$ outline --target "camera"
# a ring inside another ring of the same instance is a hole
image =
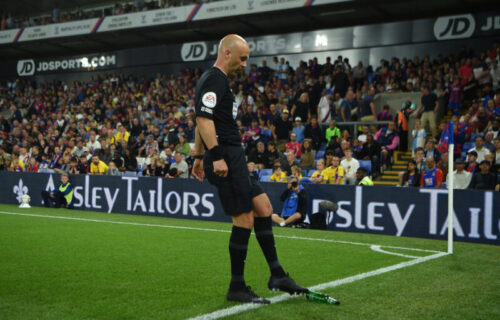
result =
[[[292,188],[296,188],[298,186],[298,182],[296,181],[295,181],[291,182],[291,184]]]

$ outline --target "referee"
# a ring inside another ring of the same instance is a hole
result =
[[[229,249],[231,265],[231,282],[226,296],[228,301],[248,302],[268,304],[269,300],[260,297],[247,286],[244,279],[244,269],[248,243],[252,228],[254,228],[257,239],[271,271],[271,275],[268,284],[269,289],[285,291],[291,294],[308,293],[307,289],[296,284],[281,267],[276,252],[271,218],[272,207],[269,199],[255,179],[251,179],[247,166],[239,132],[235,119],[238,111],[234,96],[230,89],[228,75],[236,73],[246,66],[249,56],[249,45],[243,38],[234,34],[229,34],[220,41],[217,59],[213,67],[204,72],[197,84],[195,102],[196,116],[195,161],[193,165],[193,175],[202,182],[205,176],[209,182],[217,187],[220,200],[226,214],[232,216],[233,226],[229,242]]]

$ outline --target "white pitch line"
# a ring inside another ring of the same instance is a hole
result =
[[[211,232],[231,233],[230,230],[191,227],[156,224],[137,223],[131,222],[116,221],[93,219],[62,216],[57,216],[12,212],[0,211],[0,214],[35,217],[68,220],[89,222],[114,224],[139,226],[154,227],[177,229],[186,230],[191,230]],[[275,238],[293,239],[333,243],[354,245],[371,247],[372,246],[380,246],[380,245],[369,243],[356,242],[337,240],[305,237],[293,236],[289,236],[274,234]],[[416,251],[432,253],[440,253],[440,251],[416,248],[393,246],[387,246],[383,245],[384,248]]]
[[[399,253],[392,252],[381,249],[381,246],[379,245],[372,245],[370,248],[374,251],[390,255],[398,256],[406,258],[415,259],[420,257],[417,256],[407,255]]]
[[[317,285],[309,288],[311,290],[323,290],[332,288],[382,274],[401,269],[448,255],[446,252],[441,252],[425,257],[419,257],[415,259],[390,266],[359,274],[345,278]],[[188,319],[191,320],[210,320],[217,319],[260,308],[266,306],[261,304],[242,304],[236,306],[215,311],[211,313],[201,315]],[[283,294],[269,299],[272,305],[298,296],[292,296],[288,294]]]

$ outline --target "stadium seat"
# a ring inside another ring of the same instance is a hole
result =
[[[320,150],[316,153],[315,158],[316,160],[321,159],[324,157],[325,152],[324,150],[322,151]]]
[[[302,178],[300,181],[300,183],[305,184],[309,183],[313,183],[310,179],[306,178]]]
[[[361,167],[365,168],[368,172],[369,175],[372,171],[372,164],[370,160],[358,160],[359,162],[360,167]]]
[[[325,143],[321,144],[321,145],[318,151],[323,151],[323,153],[326,149],[326,145],[327,147],[326,143]]]
[[[271,175],[261,175],[259,179],[260,182],[269,182],[269,181],[271,177]]]
[[[124,177],[134,177],[136,176],[136,172],[130,171],[125,171],[123,174]]]
[[[317,170],[315,169],[310,169],[309,171],[308,169],[307,176],[308,177],[312,177],[313,173]]]
[[[261,178],[263,176],[269,176],[269,177],[271,176],[273,172],[272,169],[262,169],[259,173],[259,178]]]
[[[474,141],[477,136],[481,136],[484,137],[484,134],[482,133],[473,133],[472,132],[470,141],[473,142],[474,142]]]
[[[474,148],[475,146],[474,142],[465,142],[463,146],[463,151],[467,153],[470,149]]]

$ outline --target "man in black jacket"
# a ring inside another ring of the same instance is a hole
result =
[[[374,139],[372,134],[368,134],[367,136],[367,140],[363,145],[361,153],[362,158],[365,160],[371,160],[372,164],[373,171],[375,175],[378,175],[380,171],[380,156],[381,148],[379,143],[375,140]]]
[[[486,160],[484,160],[479,164],[480,172],[475,172],[468,187],[470,189],[491,190],[495,190],[496,182],[497,178],[494,173],[490,172],[490,168],[491,164]]]
[[[300,223],[305,219],[307,210],[307,194],[305,189],[300,185],[299,180],[296,176],[292,176],[288,184],[287,189],[285,189],[280,198],[281,201],[284,202],[282,211],[280,215],[276,214],[272,214],[272,218],[273,222],[283,227],[287,225],[292,225]]]

